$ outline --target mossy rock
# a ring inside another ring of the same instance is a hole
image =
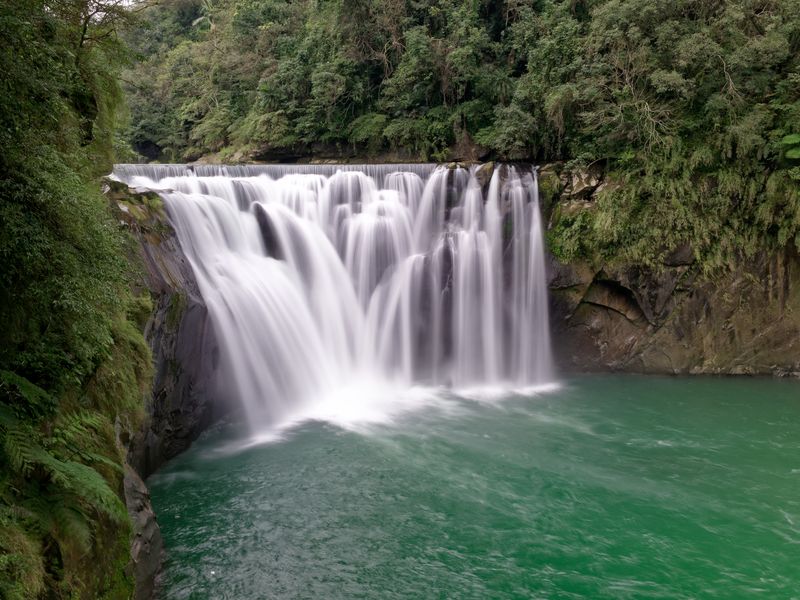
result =
[[[482,164],[476,169],[475,174],[477,180],[482,187],[486,187],[490,182],[495,170],[495,162],[488,162],[483,164]]]
[[[104,192],[109,201],[115,217],[130,230],[145,238],[152,245],[159,245],[174,234],[162,199],[156,192],[131,188],[121,182],[106,177]]]
[[[176,292],[171,296],[169,305],[166,314],[166,325],[172,330],[176,330],[182,318],[187,306],[187,300],[185,295],[181,292]]]
[[[563,190],[563,186],[559,176],[553,169],[541,169],[538,174],[538,181],[540,197],[540,204],[543,210],[548,212],[553,210]]]

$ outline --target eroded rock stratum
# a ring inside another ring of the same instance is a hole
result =
[[[567,371],[619,371],[674,374],[759,374],[800,376],[800,257],[791,246],[779,251],[763,252],[751,259],[739,259],[735,268],[708,276],[695,261],[691,246],[683,245],[668,251],[661,264],[654,266],[612,263],[589,259],[564,262],[550,257],[549,279],[553,344],[559,365]],[[561,174],[560,179],[545,167],[541,186],[551,195],[550,214],[555,215],[591,209],[595,196],[613,184],[594,174]]]

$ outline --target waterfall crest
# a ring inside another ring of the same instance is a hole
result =
[[[416,164],[412,165],[278,165],[248,166],[116,165],[113,175],[130,185],[157,190],[165,204],[183,250],[194,271],[221,345],[226,380],[255,425],[281,422],[308,403],[360,380],[380,381],[407,386],[422,386],[530,388],[553,381],[548,314],[544,246],[536,173],[534,169],[504,165],[494,169],[488,182],[476,166],[469,169]]]

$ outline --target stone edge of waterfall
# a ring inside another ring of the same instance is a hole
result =
[[[131,543],[132,574],[136,582],[135,598],[141,600],[153,597],[157,589],[163,551],[160,534],[145,481],[161,464],[185,450],[205,430],[225,414],[228,406],[223,402],[211,402],[218,395],[211,384],[209,375],[214,371],[216,343],[193,275],[181,251],[158,195],[150,190],[132,188],[112,175],[104,178],[104,192],[119,225],[135,239],[135,261],[140,265],[139,278],[132,283],[136,288],[149,290],[153,303],[153,308],[145,326],[145,338],[150,348],[155,366],[153,387],[145,402],[145,419],[139,431],[121,432],[120,439],[126,450],[125,500],[134,528]]]

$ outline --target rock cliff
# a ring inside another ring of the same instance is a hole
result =
[[[577,261],[567,264],[551,256],[549,274],[552,331],[557,362],[564,371],[620,371],[669,374],[732,374],[800,376],[800,257],[791,247],[772,254],[764,253],[750,260],[740,259],[737,269],[704,277],[689,246],[685,245],[669,251],[661,264],[651,268],[635,264],[606,264],[591,260]],[[564,173],[555,177],[553,168],[543,168],[542,186],[550,200],[545,204],[552,221],[565,211],[590,210],[593,196],[609,185],[598,172]]]
[[[121,225],[131,236],[132,263],[141,266],[136,285],[149,290],[154,307],[145,329],[145,336],[153,356],[155,371],[152,395],[145,409],[146,417],[139,431],[122,432],[120,437],[128,449],[125,483],[125,497],[134,527],[130,569],[136,584],[136,599],[152,598],[161,561],[162,547],[160,534],[144,480],[162,464],[186,449],[205,429],[225,413],[222,391],[215,388],[215,372],[218,367],[218,351],[213,329],[191,268],[186,260],[158,195],[149,191],[131,189],[119,182],[107,180],[106,194]]]
[[[745,265],[738,271],[712,281],[702,279],[691,264],[665,265],[661,273],[636,266],[599,267],[551,263],[551,311],[554,346],[559,365],[568,370],[609,370],[655,373],[800,375],[800,261],[795,253],[784,252],[773,256],[763,256]]]

